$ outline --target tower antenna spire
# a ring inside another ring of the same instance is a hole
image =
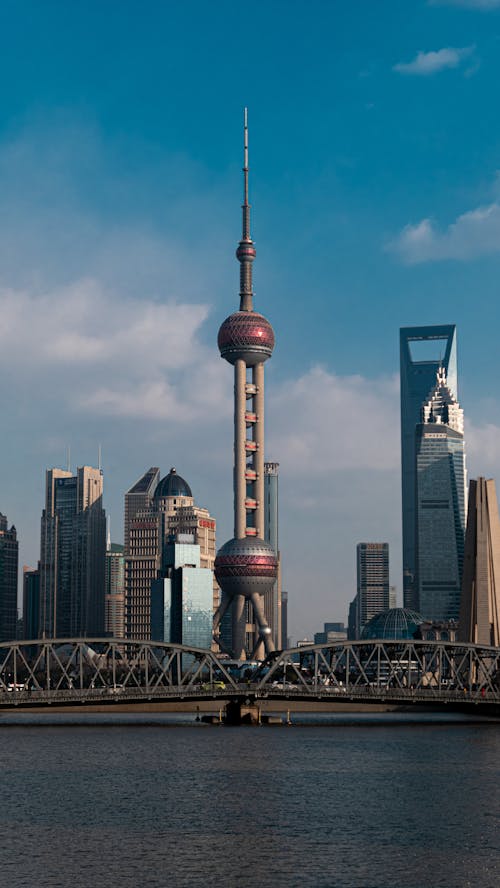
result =
[[[244,183],[242,213],[242,238],[235,253],[240,264],[240,311],[253,311],[252,272],[252,266],[256,253],[250,232],[250,215],[249,192],[248,129],[248,110],[245,106],[244,111],[244,162],[243,171]]]

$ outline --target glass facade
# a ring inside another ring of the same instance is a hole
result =
[[[437,370],[441,367],[446,371],[448,386],[454,397],[458,399],[457,380],[456,325],[434,326],[402,328],[400,332],[401,425],[402,494],[403,552],[403,597],[405,607],[417,607],[418,592],[416,580],[416,446],[415,433],[416,427],[421,421],[421,407],[435,383]]]
[[[199,545],[182,541],[169,543],[166,552],[166,576],[153,582],[151,593],[151,636],[153,640],[182,644],[188,646],[210,649],[212,641],[213,595],[213,575],[210,569],[200,567],[200,549]]]
[[[422,406],[422,420],[416,429],[416,568],[415,572],[418,610],[430,621],[446,621],[458,619],[460,603],[464,553],[465,517],[465,468],[463,412],[448,385],[444,368],[439,368],[435,385]]]
[[[420,633],[419,627],[423,622],[422,616],[416,612],[408,609],[398,608],[394,608],[381,613],[373,617],[364,627],[361,636],[361,640],[387,640],[410,639],[419,637]]]
[[[457,620],[459,615],[464,551],[465,517],[465,489],[464,442],[461,434],[446,426],[431,424],[419,426],[417,437],[417,557],[416,570],[418,609],[427,621]]]

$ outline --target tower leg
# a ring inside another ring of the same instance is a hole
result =
[[[231,598],[223,592],[222,593],[221,603],[214,613],[213,622],[213,638],[220,649],[231,656],[231,651],[226,649],[220,638],[219,627],[221,622],[231,603]]]
[[[255,618],[259,628],[259,636],[264,645],[265,653],[267,654],[272,653],[275,649],[270,628],[265,617],[263,605],[261,596],[257,592],[253,592],[251,596],[251,600],[254,612]]]
[[[233,598],[232,613],[233,622],[232,625],[232,637],[233,657],[236,659],[246,660],[245,636],[246,628],[245,603],[245,599],[244,595],[237,595]]]

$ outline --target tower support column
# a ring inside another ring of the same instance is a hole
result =
[[[235,362],[234,389],[235,400],[234,423],[234,513],[235,519],[234,534],[237,539],[245,538],[246,532],[246,511],[245,507],[246,489],[245,471],[246,467],[246,452],[245,448],[246,434],[245,412],[246,408],[246,364],[244,360],[238,358]]]
[[[257,503],[257,507],[255,517],[255,524],[258,537],[264,538],[264,363],[257,363],[253,368],[253,381],[256,387],[256,393],[254,397],[255,411],[257,418],[255,426],[255,440],[257,447],[254,464],[257,475],[255,485],[255,490]]]

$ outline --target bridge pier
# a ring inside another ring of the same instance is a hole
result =
[[[241,725],[257,725],[261,724],[261,716],[260,707],[256,702],[249,699],[238,698],[229,701],[226,705],[225,710],[224,723],[228,725],[240,726]]]

